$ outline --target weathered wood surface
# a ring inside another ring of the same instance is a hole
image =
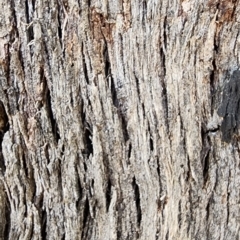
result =
[[[1,169],[0,198],[0,239],[7,239],[203,239],[239,239],[240,212],[239,208],[240,172],[238,133],[239,112],[240,10],[239,1],[215,1],[193,0],[186,1],[152,0],[133,1],[61,0],[43,1],[39,0],[9,1],[0,0],[0,120],[1,142],[0,165]]]

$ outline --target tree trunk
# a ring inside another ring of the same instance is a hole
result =
[[[49,1],[33,0],[0,0],[0,154],[0,239],[90,239],[94,240],[117,239],[208,239],[239,239],[240,201],[239,139],[240,107],[240,72],[239,68],[240,54],[240,5],[238,1],[171,0],[144,0],[140,1],[54,0]]]

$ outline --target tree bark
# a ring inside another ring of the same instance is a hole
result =
[[[187,0],[183,1],[157,0],[132,1],[128,0],[107,1],[87,0],[50,0],[0,1],[0,109],[0,239],[164,239],[239,239],[240,201],[239,117],[240,81],[239,63],[240,59],[240,1]]]

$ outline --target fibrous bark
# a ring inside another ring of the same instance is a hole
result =
[[[0,0],[0,121],[0,239],[208,239],[239,239],[239,202],[240,165],[238,140],[239,114],[240,5],[238,1],[212,1],[194,0],[176,1],[162,0],[122,1],[30,0],[22,1],[12,0],[6,1]]]

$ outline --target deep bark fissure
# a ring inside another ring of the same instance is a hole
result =
[[[140,200],[140,192],[138,184],[136,182],[135,176],[134,178],[133,176],[132,185],[134,193],[134,200],[136,205],[137,213],[137,225],[140,226],[141,224],[142,214]]]
[[[22,161],[22,163],[25,174],[26,177],[31,177],[29,175],[28,166],[27,168],[26,158],[23,150],[22,152],[22,157],[21,155]]]
[[[0,165],[1,169],[5,174],[6,166],[5,168],[4,158],[2,152],[2,142],[5,134],[9,129],[9,122],[8,118],[4,105],[2,101],[0,101]]]
[[[111,92],[112,102],[115,107],[118,108],[118,101],[116,91],[114,80],[112,77],[107,78],[110,79],[111,87]]]
[[[111,191],[112,186],[110,178],[109,177],[107,184],[106,192],[105,197],[106,195],[106,208],[107,212],[108,212],[111,201],[112,196],[110,195],[112,194]]]
[[[129,143],[128,148],[128,159],[132,158],[131,157],[132,151],[132,145],[133,144]]]
[[[4,234],[3,232],[4,238],[5,239],[9,239],[9,236],[11,228],[11,215],[10,202],[7,195],[5,195],[5,200],[6,202],[5,207],[6,205],[5,210],[5,216],[1,216],[4,217],[5,217],[5,221],[6,221],[4,229]]]
[[[166,65],[165,54],[163,50],[163,47],[161,47],[160,50],[160,58],[162,65],[163,74],[163,78],[165,78],[166,74]]]
[[[83,221],[82,236],[81,234],[82,239],[86,239],[86,238],[88,235],[89,222],[89,218],[91,218],[90,211],[90,209],[88,197],[87,197],[85,202],[83,214]]]
[[[16,37],[19,38],[19,31],[17,27],[17,20],[15,6],[15,1],[13,0],[11,0],[10,6],[11,6],[12,13],[13,19],[13,32],[16,33]],[[10,37],[11,37],[10,41],[12,41],[12,43],[15,39],[15,36],[14,39],[12,39],[13,35],[15,34],[11,34]]]
[[[57,33],[58,31],[58,36],[61,47],[62,49],[63,44],[62,33],[62,29],[61,14],[61,9],[59,3],[59,1],[57,1],[57,8],[58,14],[57,12],[58,25],[58,29]]]
[[[164,49],[166,52],[167,48],[167,16],[164,17],[163,26],[163,39]],[[165,63],[163,65],[163,67],[166,67]],[[165,61],[165,55],[164,57],[164,61]]]
[[[179,229],[181,229],[182,221],[181,215],[182,213],[181,200],[180,200],[178,204],[178,223]]]
[[[41,225],[41,236],[43,240],[47,239],[47,212],[44,210],[42,210]]]
[[[86,155],[87,153],[87,157],[88,159],[91,153],[93,156],[93,149],[92,138],[92,134],[90,130],[86,128],[85,127],[84,134],[85,149]]]
[[[86,61],[86,57],[84,51],[84,44],[82,41],[82,57],[83,71],[85,79],[87,84],[89,84],[89,79],[87,66]]]
[[[138,99],[140,102],[141,97],[140,92],[140,83],[138,78],[135,73],[134,71],[134,75],[136,83],[136,87]]]
[[[104,72],[105,72],[105,76],[106,80],[110,75],[111,77],[111,64],[109,58],[108,47],[106,39],[104,39],[104,43],[103,58],[105,63],[105,67]]]
[[[53,113],[52,108],[53,110],[52,106],[52,103],[50,89],[49,91],[47,84],[46,86],[46,93],[47,91],[46,98],[46,107],[49,117],[51,124],[53,136],[54,138],[56,143],[58,143],[58,142],[61,138],[59,132],[59,130],[58,125]]]
[[[210,137],[208,135],[208,131],[207,131],[205,126],[202,126],[201,130],[202,144],[201,154],[201,158],[203,173],[204,184],[206,183],[208,178],[209,172],[210,160],[209,155],[210,157],[210,152],[211,146]]]
[[[120,113],[120,117],[122,124],[122,131],[125,144],[129,139],[129,134],[127,128],[127,122],[124,116]]]
[[[32,20],[32,16],[30,16],[29,9],[29,7],[28,0],[25,1],[26,18],[26,22],[27,24],[31,24]],[[33,39],[34,41],[34,37],[33,26],[31,25],[32,26],[28,26],[27,29],[28,39],[28,43],[30,43]]]

